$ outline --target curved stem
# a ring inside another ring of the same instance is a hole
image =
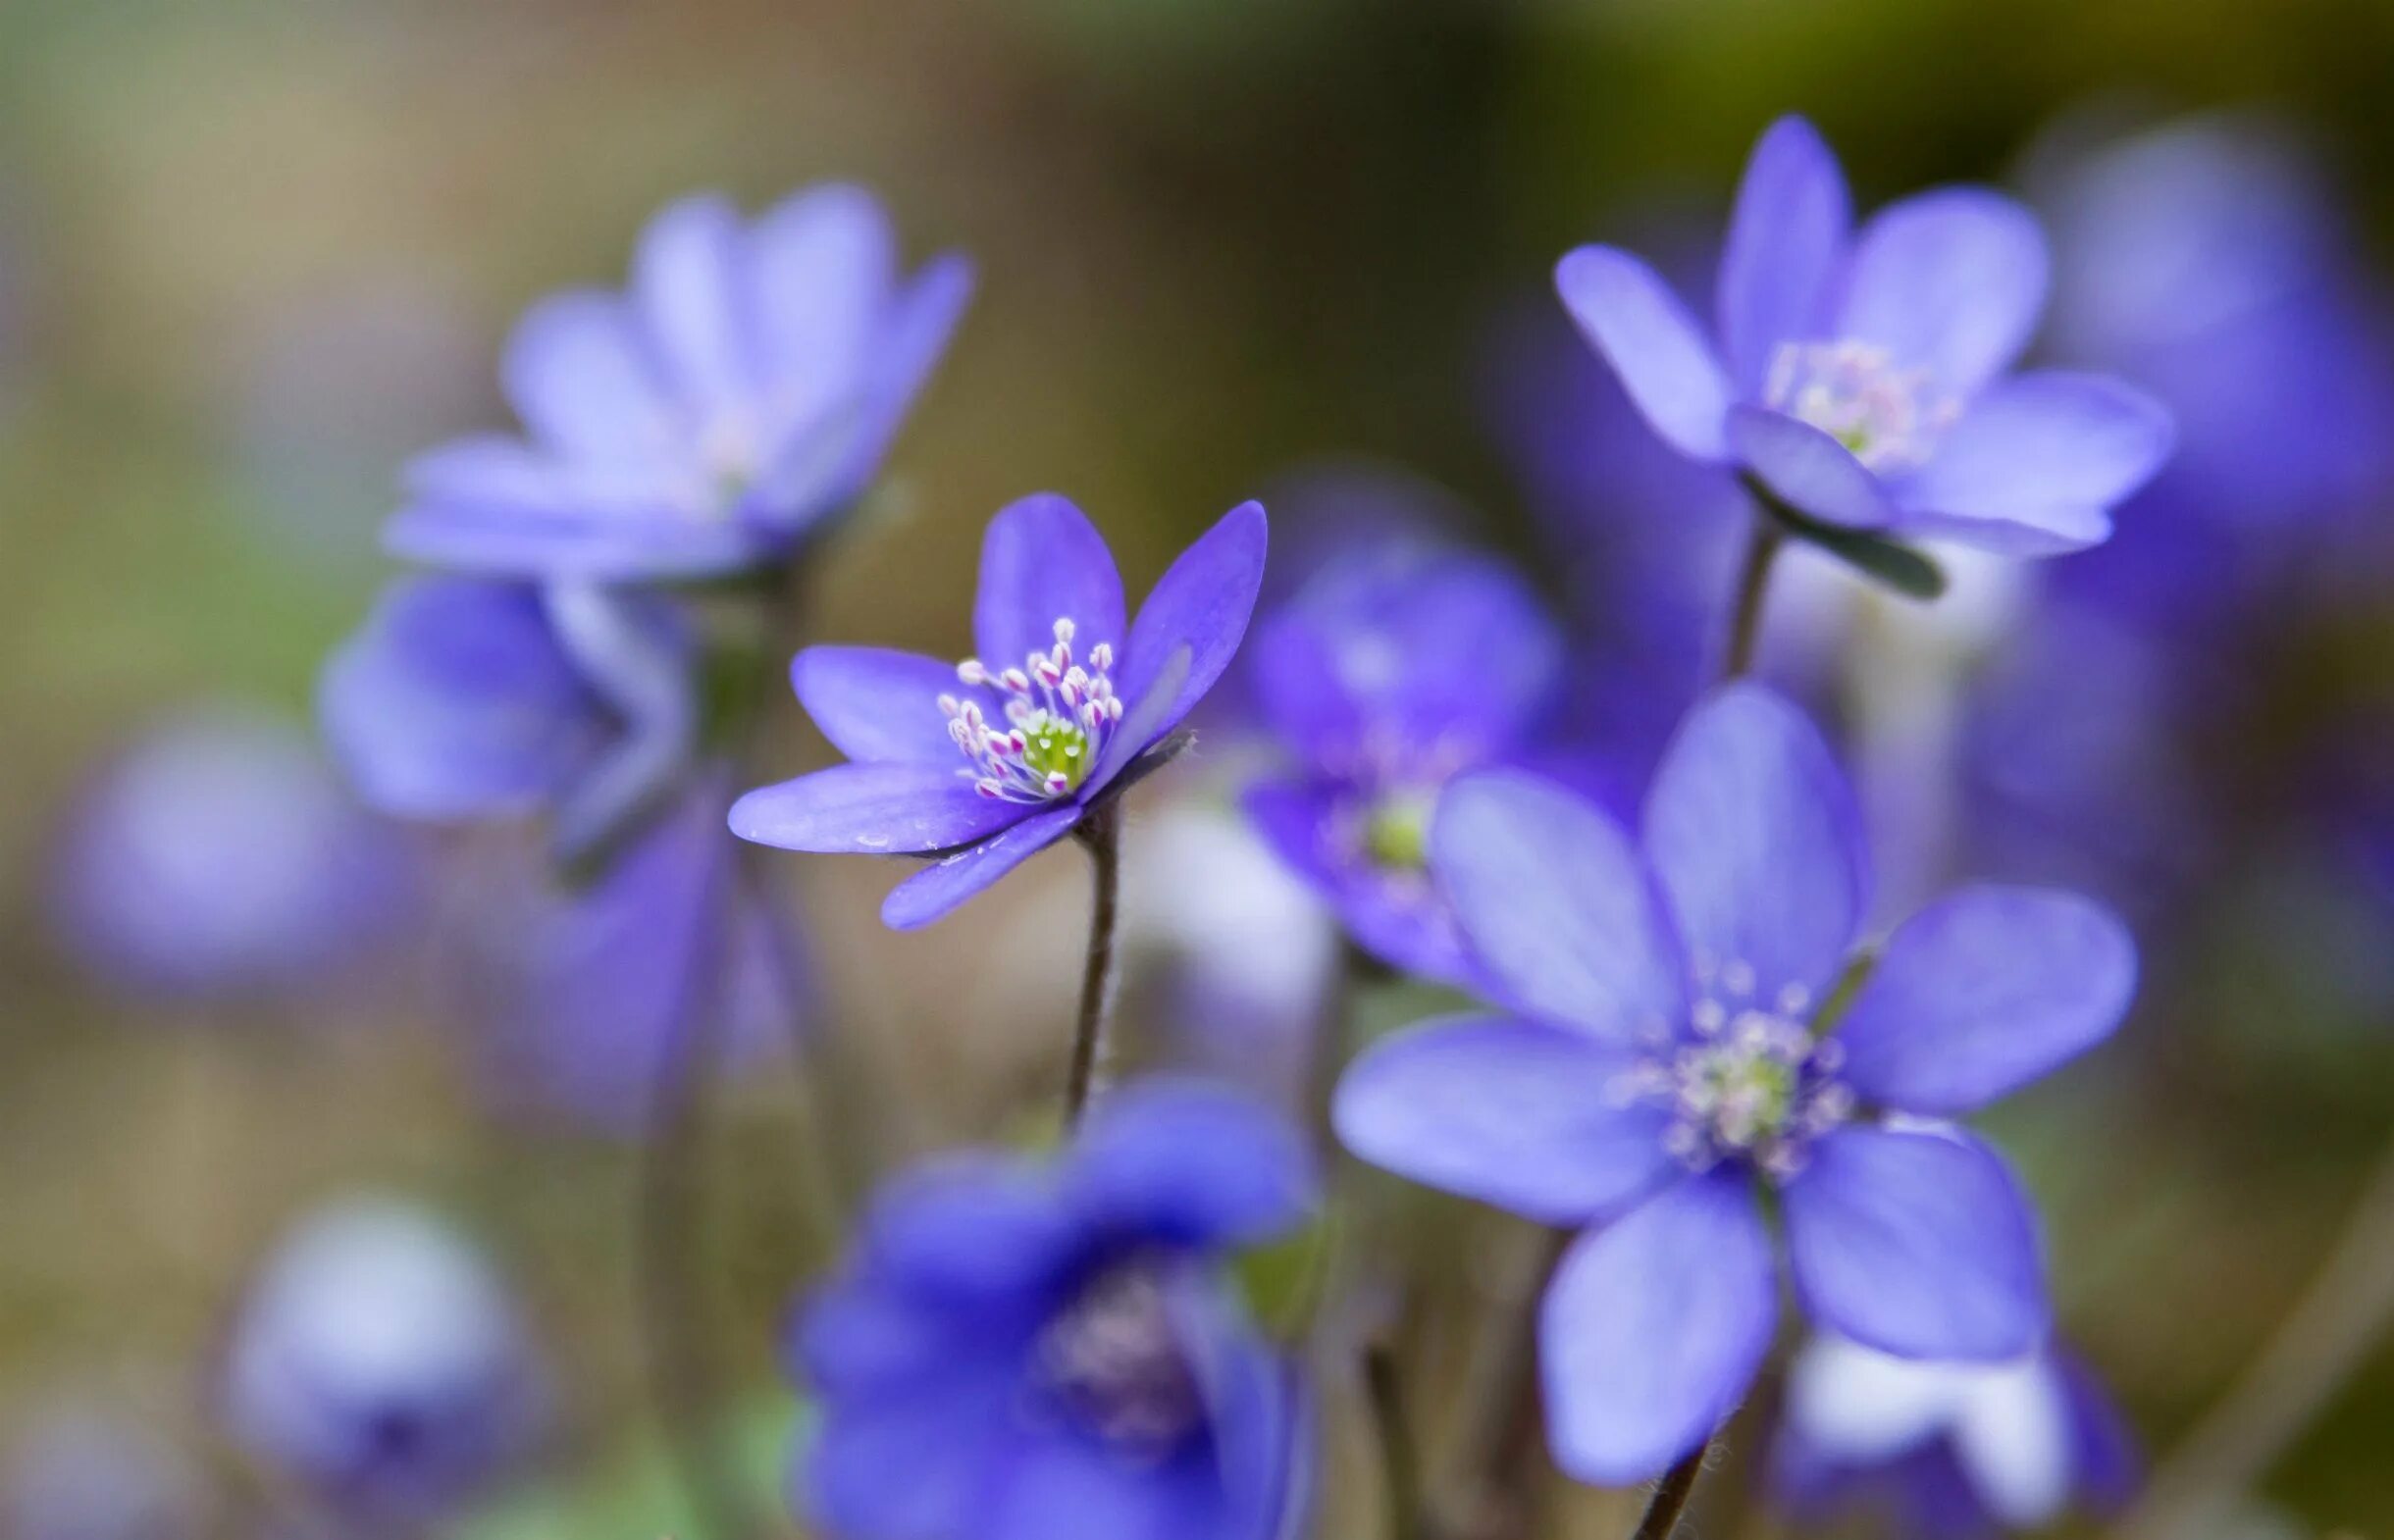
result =
[[[1670,1540],[1691,1499],[1712,1445],[1708,1440],[1670,1468],[1661,1479],[1633,1536],[1633,1540]]]
[[[2269,1343],[2240,1381],[2157,1470],[2141,1502],[2115,1530],[2121,1540],[2163,1540],[2197,1532],[2260,1478],[2369,1357],[2394,1321],[2394,1145],[2384,1151],[2324,1264]]]
[[[1729,634],[1720,677],[1723,682],[1743,677],[1752,670],[1771,571],[1787,537],[1770,513],[1758,508],[1753,513],[1748,540],[1740,568],[1732,605]]]
[[[1089,851],[1092,865],[1092,911],[1075,1030],[1065,1095],[1065,1123],[1067,1130],[1077,1127],[1094,1089],[1104,1055],[1106,1016],[1111,992],[1119,887],[1119,801],[1110,801],[1080,826],[1075,838]]]

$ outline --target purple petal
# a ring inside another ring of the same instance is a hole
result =
[[[699,725],[690,642],[681,614],[657,595],[644,590],[575,581],[554,583],[543,591],[549,622],[563,647],[622,727],[605,752],[561,796],[552,816],[552,842],[569,859],[605,842],[673,792],[693,757]]]
[[[1043,812],[1036,812],[990,838],[933,861],[928,868],[901,883],[886,898],[880,914],[885,924],[896,930],[911,930],[941,919],[1027,859],[1068,834],[1086,810],[1075,803]]]
[[[1030,805],[978,795],[971,781],[952,767],[897,763],[860,763],[836,766],[748,793],[733,805],[728,823],[739,838],[787,849],[828,853],[912,854],[949,849],[982,841],[1037,813]]]
[[[1669,1116],[1657,1106],[1623,1104],[1615,1090],[1629,1063],[1624,1057],[1573,1032],[1507,1018],[1455,1017],[1409,1028],[1368,1049],[1347,1070],[1337,1086],[1332,1117],[1341,1142],[1359,1157],[1431,1187],[1457,1193],[1550,1225],[1580,1223],[1622,1209],[1680,1168],[1661,1146]]]
[[[1262,504],[1250,500],[1229,511],[1173,561],[1141,604],[1124,648],[1118,684],[1124,698],[1140,702],[1162,680],[1175,651],[1187,649],[1186,672],[1157,720],[1143,736],[1150,743],[1171,731],[1226,669],[1243,639],[1262,582],[1269,540],[1268,519]]]
[[[1719,333],[1730,369],[1743,394],[1759,396],[1778,346],[1820,335],[1830,282],[1842,259],[1851,214],[1848,192],[1837,158],[1807,120],[1793,116],[1779,120],[1761,137],[1747,166],[1728,232],[1718,285]]]
[[[993,1155],[955,1155],[913,1167],[882,1188],[861,1223],[860,1254],[871,1274],[907,1298],[988,1307],[1019,1298],[1033,1310],[1045,1306],[1050,1284],[1078,1263],[1086,1234],[1046,1173],[1021,1160]]]
[[[1076,506],[1061,495],[1040,492],[1012,503],[993,518],[984,539],[974,621],[980,659],[993,671],[1021,667],[1030,652],[1046,653],[1055,644],[1054,622],[1065,617],[1075,622],[1074,655],[1083,660],[1102,642],[1122,650],[1126,635],[1122,594],[1113,557],[1102,536]]]
[[[1673,909],[1692,963],[1732,992],[1743,982],[1762,1001],[1774,1001],[1792,985],[1819,1001],[1846,960],[1867,907],[1868,866],[1852,793],[1814,727],[1798,709],[1759,685],[1734,685],[1718,692],[1696,707],[1680,729],[1654,778],[1644,815],[1644,845]]]
[[[535,590],[527,586],[421,576],[395,583],[378,601],[362,629],[336,652],[323,673],[319,711],[329,744],[366,803],[396,816],[433,820],[527,813],[544,803],[597,751],[608,728],[603,710],[558,643]]]
[[[2018,357],[2034,331],[2047,291],[2048,262],[2045,239],[2033,216],[2015,201],[1983,189],[1961,187],[1929,191],[1888,206],[1863,227],[1852,255],[1839,335],[1884,346],[1900,368],[1927,370],[1941,390],[1966,401]]]
[[[1456,779],[1441,796],[1431,830],[1430,864],[1473,949],[1514,1004],[1617,1045],[1676,1030],[1684,1015],[1682,953],[1643,863],[1624,832],[1605,814],[1551,782],[1523,772],[1491,771]]]
[[[774,423],[788,426],[813,421],[849,396],[868,369],[897,271],[896,241],[880,203],[860,186],[831,184],[806,189],[763,213],[753,226],[749,239],[749,277],[756,312],[759,354],[765,368]]]
[[[1299,1224],[1317,1202],[1318,1176],[1307,1144],[1286,1119],[1243,1096],[1196,1081],[1151,1079],[1102,1099],[1093,1109],[1070,1156],[1065,1187],[1070,1200],[1099,1222],[1197,1248],[1249,1245],[1280,1235]]]
[[[595,290],[564,293],[542,301],[526,313],[509,337],[501,367],[502,385],[517,414],[544,444],[561,454],[605,462],[681,459],[685,451],[684,426],[651,366],[635,319],[617,296]]]
[[[1093,1440],[1057,1431],[1025,1434],[1017,1440],[968,1532],[978,1540],[1213,1540],[1220,1530],[1221,1496],[1210,1462],[1188,1456],[1149,1465],[1126,1461]]]
[[[1678,1183],[1612,1223],[1580,1238],[1565,1255],[1540,1309],[1540,1354],[1551,1445],[1559,1468],[1579,1480],[1618,1486],[1651,1478],[1701,1444],[1732,1413],[1745,1393],[1771,1340],[1778,1309],[1770,1241],[1744,1178],[1720,1171]]]
[[[1708,462],[1724,458],[1723,421],[1733,396],[1721,364],[1691,315],[1660,277],[1639,259],[1612,247],[1587,246],[1565,255],[1555,272],[1558,293],[1585,336],[1610,363],[1631,398],[1656,434],[1685,455]]]
[[[961,685],[954,664],[895,649],[855,646],[813,646],[801,651],[792,663],[792,683],[799,700],[823,735],[853,761],[931,764],[953,771],[966,764],[937,701],[942,694],[978,698],[982,693]]]
[[[488,436],[453,442],[417,459],[406,470],[411,500],[385,530],[385,547],[404,558],[494,575],[530,578],[580,576],[602,580],[704,575],[749,565],[772,548],[772,535],[737,521],[694,517],[674,468],[637,461],[607,465],[554,460],[516,440]]]
[[[1007,1377],[992,1373],[947,1376],[928,1388],[860,1404],[832,1402],[804,1458],[797,1507],[825,1532],[866,1540],[902,1540],[971,1532],[1007,1444],[1012,1400],[1020,1389]]]
[[[635,256],[632,292],[651,344],[677,397],[687,403],[693,430],[732,417],[752,394],[752,371],[744,350],[753,329],[747,285],[743,223],[737,207],[719,193],[687,197],[659,212],[644,231]]]
[[[1281,860],[1323,894],[1355,943],[1394,968],[1475,991],[1484,991],[1488,982],[1469,953],[1452,913],[1425,871],[1381,868],[1340,834],[1340,801],[1334,793],[1295,783],[1264,782],[1249,788],[1241,799],[1244,812]]]
[[[1854,1126],[1830,1135],[1812,1147],[1809,1166],[1783,1191],[1791,1266],[1799,1297],[1814,1320],[1863,1345],[1907,1358],[1988,1360],[2017,1357],[2035,1348],[2050,1324],[2043,1266],[2026,1199],[1999,1159],[1976,1140],[1962,1133],[1903,1133]]]
[[[1831,435],[1812,425],[1771,409],[1743,405],[1730,412],[1728,439],[1739,460],[1772,494],[1805,516],[1845,529],[1884,529],[1899,516],[1895,505],[1878,477]]]
[[[1941,442],[1933,458],[1896,489],[1909,524],[1917,515],[1933,515],[1941,537],[1964,541],[1979,523],[2023,526],[2025,531],[1992,532],[1987,539],[2009,541],[2008,549],[2069,549],[2108,532],[2105,511],[2132,494],[2160,467],[2173,442],[2170,415],[2156,400],[2106,377],[2048,371],[2000,382],[1977,399]]]
[[[1909,539],[1944,541],[2000,556],[2026,559],[2050,557],[2087,549],[2109,540],[2114,527],[2108,511],[2097,506],[2050,507],[2018,510],[2011,516],[1997,518],[1966,517],[1928,512],[1899,513],[1895,527],[1898,533]]]
[[[1900,926],[1837,1030],[1846,1057],[1845,1077],[1866,1098],[1903,1110],[1934,1114],[1967,1111],[2019,1088],[2103,1041],[2116,1028],[2133,996],[2138,969],[2134,942],[2123,924],[2104,906],[2075,895],[2034,889],[1986,886],[1966,889],[1929,907]]]

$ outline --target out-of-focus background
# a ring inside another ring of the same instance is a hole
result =
[[[519,1299],[552,1411],[540,1458],[468,1522],[496,1535],[661,1532],[633,1242],[642,1154],[609,1120],[524,1106],[522,1063],[582,1059],[578,1045],[494,1045],[455,982],[521,852],[360,819],[314,748],[315,674],[392,570],[376,543],[406,455],[503,417],[494,368],[509,321],[544,291],[618,281],[646,216],[681,192],[721,187],[751,207],[831,177],[874,185],[916,254],[962,247],[979,264],[977,300],[870,511],[811,572],[810,635],[963,653],[980,524],[1022,491],[1064,489],[1110,533],[1134,594],[1212,518],[1325,457],[1395,463],[1446,487],[1590,638],[1607,633],[1622,575],[1579,581],[1609,515],[1657,520],[1649,458],[1564,332],[1546,276],[1568,246],[1598,236],[1685,258],[1694,276],[1753,136],[1784,111],[1809,113],[1843,155],[1862,206],[1953,178],[2002,181],[2048,212],[2061,280],[2047,352],[2136,376],[2179,404],[2193,471],[2124,510],[2115,545],[1970,639],[1969,798],[1951,865],[2087,877],[2132,905],[2148,954],[2146,996],[2121,1042],[1992,1118],[2047,1208],[2064,1329],[2157,1454],[2171,1449],[2285,1320],[2361,1199],[2394,1119],[2394,587],[2381,582],[2394,478],[2373,454],[2393,375],[2394,140],[2385,128],[2394,9],[2363,0],[1089,0],[429,4],[18,0],[0,9],[0,1446],[18,1449],[16,1523],[80,1460],[239,1533],[264,1498],[212,1407],[231,1323],[259,1266],[308,1215],[365,1193],[422,1204],[470,1236]],[[996,1130],[1050,1070],[1083,890],[1065,855],[931,933],[882,931],[872,863],[788,859],[843,1104],[808,1120],[777,1043],[724,1088],[709,1132],[708,1351],[771,1463],[785,1423],[767,1323],[824,1245],[807,1229],[822,1124],[838,1125],[859,1165]],[[2264,1483],[2250,1533],[2394,1530],[2394,1348],[2364,1332]],[[791,705],[771,772],[822,762]],[[2080,774],[2095,788],[2063,817],[2038,798]],[[1933,645],[1895,620],[1884,644],[1910,658]]]

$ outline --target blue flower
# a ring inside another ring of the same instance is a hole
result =
[[[2134,1479],[2135,1458],[2124,1423],[2089,1371],[2065,1351],[2052,1346],[2009,1362],[1987,1364],[1924,1362],[1894,1358],[1833,1336],[1820,1336],[1803,1347],[1791,1369],[1785,1413],[1771,1450],[1771,1479],[1781,1501],[1806,1518],[1821,1518],[1839,1508],[1876,1506],[1918,1540],[1978,1540],[2001,1532],[2041,1528],[2058,1518],[2075,1497],[2100,1510],[2123,1502]]]
[[[55,857],[56,915],[69,947],[93,971],[140,993],[192,998],[291,990],[318,981],[393,937],[411,912],[418,886],[417,854],[401,833],[359,808],[301,730],[247,708],[208,707],[167,721],[110,762],[70,813]]]
[[[968,265],[950,255],[902,280],[886,213],[866,191],[834,184],[800,193],[747,225],[727,199],[703,195],[673,204],[651,221],[639,245],[628,294],[579,290],[547,299],[526,315],[508,345],[501,380],[530,436],[477,436],[435,450],[409,467],[409,499],[386,533],[394,553],[441,566],[513,576],[635,579],[725,574],[773,560],[862,492],[944,347],[970,290]]]
[[[219,1390],[224,1414],[236,1441],[259,1462],[336,1512],[362,1522],[419,1521],[448,1508],[528,1451],[546,1416],[547,1389],[515,1302],[482,1256],[444,1225],[415,1208],[386,1201],[353,1201],[309,1217],[284,1242],[250,1289],[228,1345]]]
[[[1415,1027],[1373,1048],[1350,1068],[1335,1095],[1335,1125],[1349,1149],[1400,1174],[1582,1233],[1564,1257],[1542,1304],[1540,1334],[1551,1441],[1563,1469],[1594,1482],[1642,1480],[1699,1445],[1739,1403],[1772,1338],[1778,1304],[1773,1248],[1756,1193],[1774,1192],[1796,1296],[1812,1319],[1853,1340],[1902,1356],[1989,1361],[2027,1354],[2049,1326],[2043,1268],[2026,1199],[1994,1154],[1944,1118],[1976,1108],[2089,1048],[2113,1030],[2132,996],[2137,965],[2129,935],[2098,904],[2056,891],[1979,886],[1944,898],[1898,928],[1845,1008],[1824,1022],[1853,967],[1870,879],[1851,794],[1810,722],[1769,691],[1742,684],[1700,703],[1667,752],[1644,808],[1642,841],[1551,784],[1517,772],[1482,772],[1449,787],[1431,828],[1431,866],[1510,1010]]]
[[[1273,1540],[1308,1499],[1310,1422],[1291,1368],[1247,1320],[1220,1269],[1224,1251],[1271,1239],[1299,1223],[1315,1198],[1311,1159],[1295,1130],[1233,1095],[1190,1082],[1158,1082],[1120,1092],[1096,1105],[1074,1147],[1051,1166],[996,1155],[950,1157],[896,1180],[871,1207],[848,1269],[811,1301],[796,1322],[790,1356],[819,1397],[823,1423],[800,1469],[800,1505],[828,1533],[857,1540]]]
[[[887,924],[905,930],[937,920],[1076,827],[1105,797],[1153,766],[1151,755],[1227,667],[1241,641],[1262,580],[1268,534],[1264,508],[1252,501],[1232,510],[1174,562],[1127,625],[1119,580],[1105,540],[1075,505],[1056,494],[1034,494],[994,517],[984,541],[974,628],[981,656],[954,665],[889,648],[809,647],[793,661],[796,695],[824,734],[853,762],[750,793],[732,807],[731,826],[741,838],[795,850],[933,856],[928,868],[899,885],[881,910]]]
[[[1462,984],[1477,979],[1459,933],[1430,881],[1426,860],[1430,815],[1445,783],[1465,771],[1521,760],[1559,684],[1563,643],[1527,585],[1502,562],[1422,539],[1360,546],[1327,564],[1260,628],[1246,666],[1252,696],[1294,767],[1248,790],[1245,810],[1284,860],[1326,896],[1358,945],[1394,967]]]
[[[1562,301],[1656,433],[1690,459],[1735,468],[1795,512],[1826,525],[2037,556],[2083,548],[2108,538],[2110,507],[2143,484],[2165,458],[2173,435],[2166,412],[2140,393],[2107,377],[2060,372],[2005,374],[2030,339],[2047,288],[2046,243],[2032,217],[2013,201],[1982,188],[1941,188],[1893,204],[1852,233],[1848,192],[1835,158],[1807,122],[1790,117],[1764,134],[1747,169],[1719,266],[1717,345],[1649,266],[1618,248],[1588,245],[1565,256],[1555,274]]]

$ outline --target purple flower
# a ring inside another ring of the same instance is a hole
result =
[[[852,1263],[806,1308],[795,1327],[790,1356],[820,1398],[823,1423],[800,1469],[801,1506],[828,1533],[857,1540],[1273,1540],[1307,1503],[1309,1419],[1291,1368],[1258,1333],[1223,1281],[1223,1254],[1281,1235],[1302,1220],[1315,1196],[1312,1163],[1295,1130],[1235,1096],[1192,1083],[1158,1081],[1100,1102],[1071,1151],[1048,1167],[998,1155],[950,1157],[896,1180],[870,1208]]]
[[[413,1207],[386,1201],[356,1201],[321,1211],[301,1224],[282,1245],[253,1285],[236,1320],[221,1371],[222,1409],[235,1439],[251,1456],[339,1514],[380,1523],[418,1522],[452,1504],[525,1453],[543,1420],[547,1391],[513,1300],[479,1253],[442,1223]]]
[[[14,1540],[196,1540],[212,1532],[210,1496],[203,1476],[193,1461],[141,1418],[96,1404],[73,1401],[46,1409],[11,1442],[0,1483],[0,1531]]]
[[[2110,534],[2109,508],[2153,475],[2170,448],[2171,424],[2160,406],[2108,377],[2056,372],[2006,374],[2028,341],[2046,295],[2046,243],[2032,217],[2013,201],[1982,188],[1941,188],[1893,204],[1853,232],[1842,171],[1809,123],[1789,117],[1765,132],[1748,167],[1725,243],[1717,285],[1717,340],[1706,336],[1663,280],[1643,262],[1614,247],[1585,246],[1564,257],[1555,276],[1564,303],[1655,432],[1690,459],[1735,468],[1777,503],[1821,526],[1958,542],[2015,555],[2046,555],[2098,544]]]
[[[2076,1495],[2102,1510],[2125,1500],[2134,1477],[2135,1457],[2122,1419],[2084,1365],[2053,1346],[2005,1363],[1979,1364],[1906,1361],[1826,1334],[1806,1344],[1791,1370],[1785,1415],[1771,1451],[1772,1480],[1783,1503],[1811,1519],[1845,1507],[1883,1509],[1903,1534],[1926,1540],[1976,1540],[2004,1531],[2040,1528],[2058,1518]]]
[[[1252,501],[1232,510],[1171,565],[1128,625],[1119,577],[1105,540],[1074,504],[1056,494],[1033,494],[995,516],[984,540],[974,633],[981,655],[957,665],[879,647],[808,647],[792,669],[797,697],[849,763],[747,794],[731,810],[731,828],[744,839],[797,850],[932,856],[932,861],[891,893],[881,911],[888,925],[909,930],[941,918],[1034,853],[1069,834],[1103,798],[1161,762],[1152,754],[1226,668],[1241,641],[1261,581],[1268,541],[1265,509]]]
[[[415,854],[399,832],[358,808],[303,733],[274,717],[244,709],[212,708],[186,714],[156,729],[106,767],[70,816],[57,851],[54,887],[58,921],[72,950],[93,971],[135,990],[166,996],[201,997],[292,989],[328,974],[397,933],[416,892]]]
[[[1427,844],[1431,810],[1444,784],[1465,771],[1519,760],[1556,693],[1562,662],[1562,640],[1525,582],[1502,562],[1421,539],[1360,546],[1328,564],[1260,628],[1247,667],[1252,694],[1293,766],[1248,790],[1244,805],[1259,829],[1290,866],[1325,895],[1357,944],[1392,966],[1435,978],[1470,984],[1477,976],[1454,921],[1429,879]]]
[[[571,854],[595,845],[662,796],[689,764],[696,733],[696,704],[684,626],[668,604],[652,596],[580,584],[533,585],[454,577],[414,577],[390,586],[361,629],[329,660],[319,690],[319,711],[328,741],[360,794],[373,807],[398,817],[442,822],[552,814],[556,845]]]
[[[1382,1042],[1351,1066],[1335,1097],[1336,1127],[1349,1148],[1377,1164],[1550,1224],[1587,1228],[1564,1257],[1542,1304],[1540,1334],[1550,1435],[1561,1467],[1592,1482],[1639,1481],[1699,1445],[1739,1403],[1772,1338],[1778,1303],[1773,1249],[1756,1193],[1774,1193],[1797,1300],[1817,1323],[1890,1354],[1972,1360],[2007,1360],[2032,1350],[2049,1324],[2042,1263],[2027,1202],[2004,1164],[1971,1135],[1944,1123],[2028,1082],[2108,1036],[2127,1007],[2137,971],[2131,938],[2100,905],[2059,892],[1980,886],[1947,897],[1900,926],[1840,1012],[1868,900],[1869,872],[1851,794],[1810,722],[1767,690],[1741,684],[1698,705],[1666,754],[1647,798],[1639,843],[1595,809],[1533,776],[1487,771],[1450,786],[1431,829],[1431,866],[1510,1011],[1427,1024]]]
[[[440,565],[511,576],[632,579],[727,573],[771,560],[861,493],[958,321],[971,284],[967,264],[952,254],[901,279],[893,234],[881,206],[863,189],[831,184],[798,194],[747,225],[729,200],[709,194],[675,203],[653,219],[640,241],[629,292],[574,291],[540,303],[519,324],[502,364],[502,384],[530,436],[473,436],[433,451],[409,468],[409,500],[386,533],[394,553]]]

